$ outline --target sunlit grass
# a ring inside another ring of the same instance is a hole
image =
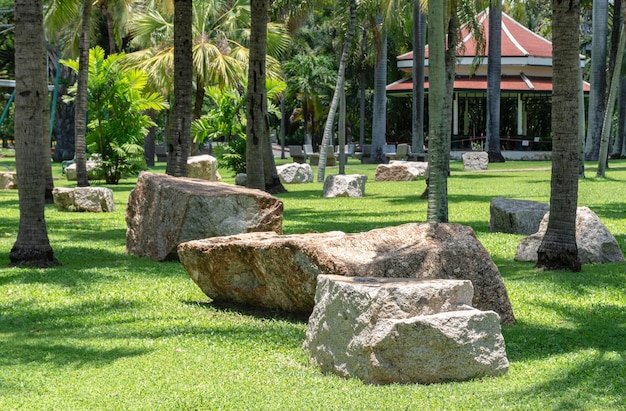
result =
[[[309,364],[301,347],[307,325],[303,320],[271,312],[211,304],[177,262],[158,263],[125,254],[125,204],[136,179],[126,180],[113,188],[117,210],[107,214],[63,213],[48,205],[46,216],[51,243],[62,267],[44,270],[7,268],[9,251],[17,236],[18,208],[16,191],[0,191],[0,293],[0,409],[5,410],[321,410],[494,410],[613,410],[626,409],[626,268],[625,264],[585,265],[581,273],[538,272],[531,264],[514,262],[513,255],[522,236],[488,232],[489,201],[496,196],[549,201],[549,163],[509,162],[492,167],[488,172],[464,172],[459,162],[452,163],[449,181],[450,221],[472,226],[502,272],[518,323],[503,328],[511,368],[506,376],[466,382],[425,386],[417,385],[367,386],[358,381],[323,374]],[[375,166],[349,162],[346,172],[369,175],[364,199],[323,199],[321,183],[287,186],[289,193],[283,194],[285,234],[337,230],[356,232],[426,219],[426,202],[418,198],[425,188],[424,181],[396,183],[374,182]],[[594,210],[626,250],[626,162],[615,162],[606,179],[596,179],[592,164],[588,164],[588,178],[580,182],[579,203]],[[55,164],[56,185],[74,186],[60,176],[60,166]],[[225,182],[233,182],[233,176],[226,170],[220,170]],[[327,174],[337,174],[337,168],[329,167]],[[163,163],[153,171],[164,172]]]

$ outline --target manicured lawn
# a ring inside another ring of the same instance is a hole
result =
[[[308,363],[302,347],[307,322],[275,312],[214,305],[195,285],[178,262],[157,263],[125,254],[125,203],[135,180],[124,180],[115,188],[116,212],[106,214],[62,213],[48,205],[46,215],[51,243],[63,267],[45,270],[7,268],[8,254],[17,234],[18,208],[17,192],[0,190],[0,410],[454,410],[626,410],[626,264],[586,265],[581,273],[540,272],[530,264],[512,261],[520,236],[488,232],[489,201],[496,196],[549,201],[549,162],[511,162],[490,166],[490,172],[464,172],[459,162],[452,162],[449,184],[450,221],[472,226],[502,272],[518,323],[503,328],[511,368],[505,377],[427,386],[413,385],[372,386],[322,373]],[[368,174],[366,197],[358,199],[322,199],[320,183],[288,186],[289,193],[278,196],[284,201],[284,233],[339,230],[351,233],[426,219],[426,202],[418,198],[425,188],[424,182],[388,183],[374,182],[375,166],[349,162],[345,172]],[[580,183],[579,204],[591,207],[615,236],[626,253],[626,161],[612,163],[605,179],[596,179],[594,165],[588,164],[588,178]],[[227,171],[222,170],[225,181],[234,181]],[[54,164],[55,176],[60,177],[60,165]],[[74,186],[60,178],[56,185]],[[330,167],[326,174],[336,174],[337,167]],[[12,159],[1,158],[0,163],[11,163]],[[155,171],[164,172],[163,163]]]

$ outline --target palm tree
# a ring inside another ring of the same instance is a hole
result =
[[[90,22],[92,0],[84,0],[83,4],[82,19],[82,27],[80,35],[79,56],[79,69],[77,77],[77,90],[75,104],[75,128],[74,126],[75,146],[76,174],[78,187],[85,187],[89,185],[86,163],[86,130],[87,110],[89,50],[90,48],[90,35],[91,31]]]
[[[578,135],[578,89],[571,84],[576,84],[579,77],[578,30],[579,20],[579,0],[553,0],[553,17],[552,37],[553,45],[553,70],[552,125],[553,135],[552,168],[550,202],[550,212],[547,230],[538,251],[537,267],[552,270],[563,270],[580,271],[581,267],[578,257],[576,238],[576,219],[578,188],[578,140],[572,137]]]
[[[491,0],[489,10],[489,33],[488,38],[489,46],[487,74],[487,151],[489,158],[489,162],[504,162],[505,160],[501,152],[500,145],[500,94],[501,60],[501,31],[502,9],[501,0]]]
[[[168,154],[166,173],[176,177],[186,177],[187,161],[190,151],[191,143],[190,129],[192,118],[193,67],[192,63],[192,0],[174,0],[174,7],[174,121],[167,136]]]
[[[448,140],[446,133],[449,116],[445,108],[446,92],[446,84],[445,55],[446,47],[445,36],[446,32],[445,15],[445,4],[438,0],[429,0],[428,5],[429,70],[429,173],[427,222],[448,222],[447,191],[447,181],[449,145],[446,145]]]
[[[426,26],[426,16],[423,12],[420,0],[414,0],[413,11],[413,62],[412,75],[414,85],[412,95],[412,151],[415,153],[424,153],[424,85],[425,75],[424,69]]]
[[[327,152],[330,140],[336,112],[339,101],[343,94],[345,98],[344,82],[345,84],[345,68],[351,45],[356,23],[356,0],[350,0],[349,3],[350,14],[349,25],[344,39],[343,50],[341,55],[336,84],[328,115],[320,148],[320,153],[317,179],[319,183],[324,181],[327,156]],[[340,123],[345,125],[345,111],[344,117]],[[345,128],[339,132],[345,132]]]
[[[15,0],[15,44],[16,54],[15,59],[16,79],[15,116],[15,142],[20,218],[17,238],[9,254],[11,265],[45,267],[59,264],[50,245],[44,216],[45,200],[46,158],[50,153],[42,138],[47,120],[43,114],[48,103],[46,75],[45,47],[43,29],[43,7],[42,0]]]
[[[609,142],[609,136],[613,122],[614,110],[618,92],[618,86],[620,81],[623,56],[626,43],[626,31],[623,25],[626,19],[616,19],[621,22],[617,27],[613,27],[614,32],[619,32],[619,37],[617,51],[616,55],[621,57],[616,59],[612,74],[608,99],[603,123],[600,148],[598,162],[597,177],[605,177],[605,172],[608,158]]]
[[[606,96],[606,69],[607,47],[608,19],[608,1],[604,0],[593,0],[593,23],[591,66],[590,82],[591,88],[589,99],[587,135],[585,149],[585,156],[586,160],[598,160],[604,114],[606,107],[605,94]]]

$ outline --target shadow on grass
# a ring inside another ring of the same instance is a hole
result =
[[[225,313],[234,313],[249,316],[260,319],[276,319],[285,321],[296,324],[307,323],[309,318],[310,314],[306,313],[292,313],[281,310],[241,304],[237,304],[230,302],[215,301],[207,302],[185,301],[183,302],[188,305],[198,306],[206,309],[210,308]]]
[[[0,334],[9,333],[3,340],[3,354],[0,358],[0,365],[7,366],[37,362],[43,365],[64,367],[70,365],[76,366],[111,363],[121,358],[133,357],[146,354],[149,350],[117,347],[111,348],[96,348],[82,342],[90,340],[95,341],[94,336],[90,329],[91,326],[102,325],[98,318],[106,317],[117,312],[127,312],[138,308],[138,304],[117,299],[98,302],[91,301],[73,305],[53,308],[41,305],[35,300],[16,301],[3,308],[0,318]]]

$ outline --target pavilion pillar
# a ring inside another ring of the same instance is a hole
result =
[[[470,134],[470,128],[469,107],[469,97],[468,99],[466,95],[464,107],[464,135],[467,136]]]
[[[518,93],[518,97],[517,118],[517,135],[519,136],[524,135],[523,112],[523,103],[521,93]]]
[[[459,133],[459,111],[458,102],[459,104],[458,98],[459,92],[455,93],[454,92],[453,109],[453,135],[458,135]]]

